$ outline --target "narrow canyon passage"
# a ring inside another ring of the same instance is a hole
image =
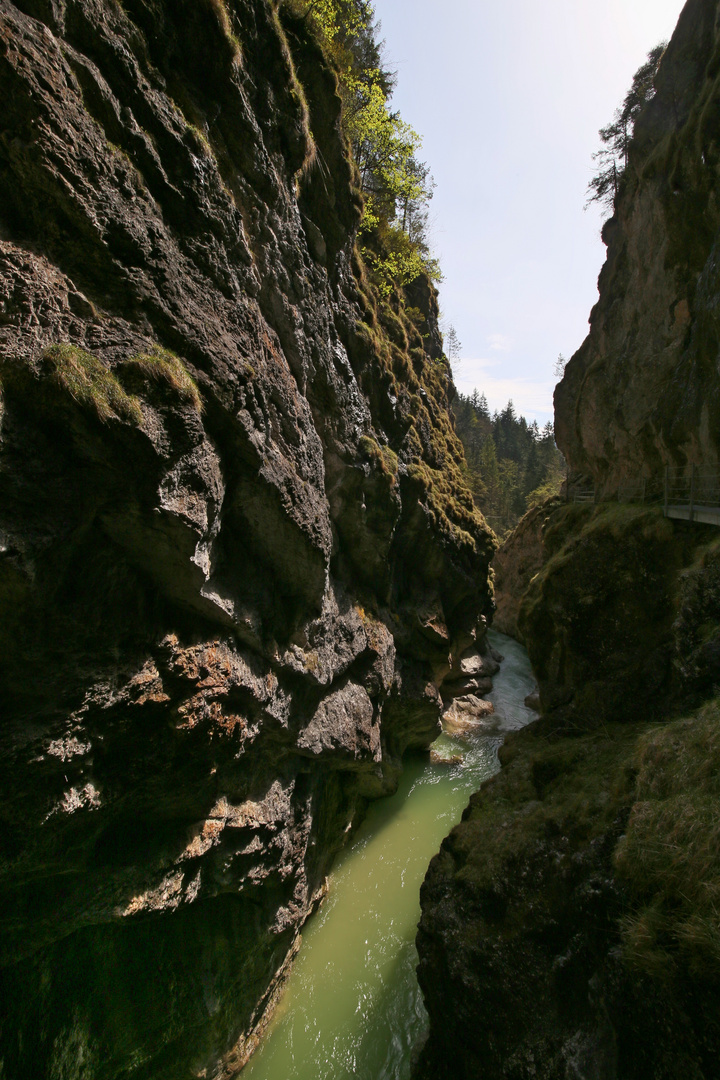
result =
[[[462,813],[470,794],[499,769],[497,752],[505,733],[522,727],[537,716],[523,704],[535,684],[526,651],[511,638],[491,632],[491,642],[505,657],[491,694],[497,721],[495,729],[462,742],[442,735],[434,746],[436,753],[448,758],[463,754],[463,765],[433,764],[422,756],[408,759],[397,794],[372,805],[352,844],[341,856],[332,875],[327,899],[304,933],[302,947],[284,995],[262,1045],[242,1074],[252,1080],[333,1080],[407,1080],[412,1050],[423,1034],[426,1018],[415,974],[417,959],[414,940],[420,912],[419,889],[430,860]]]

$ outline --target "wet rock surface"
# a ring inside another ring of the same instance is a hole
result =
[[[353,246],[361,205],[338,121],[336,82],[302,21],[283,20],[262,0],[191,3],[0,0],[0,687],[2,701],[1,1058],[6,1076],[64,1078],[229,1076],[240,1068],[334,857],[368,800],[393,789],[406,747],[428,747],[439,727],[444,676],[467,649],[484,650],[488,563],[494,542],[462,485],[446,498],[435,479],[457,470],[462,452],[451,430],[434,291],[427,281],[409,286],[408,305],[422,313],[425,337],[405,318],[402,349],[388,339],[383,325],[405,317],[361,293]]]

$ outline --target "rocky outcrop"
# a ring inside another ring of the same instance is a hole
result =
[[[677,597],[681,594],[680,575],[693,558],[697,545],[707,541],[703,528],[698,535],[691,527],[664,518],[661,509],[611,505],[595,509],[571,504],[548,511],[541,538],[542,567],[522,593],[517,622],[518,633],[527,648],[540,689],[542,711],[553,714],[556,727],[571,723],[585,727],[612,720],[630,720],[651,710],[664,716],[690,691],[687,684],[677,679],[676,660],[688,646],[676,633]]]
[[[493,617],[493,627],[500,632],[519,639],[518,618],[522,599],[532,579],[541,569],[548,556],[548,542],[547,531],[554,518],[553,512],[560,504],[560,499],[553,499],[528,511],[515,529],[497,551],[491,565],[494,576],[494,596],[496,608]]]
[[[419,976],[430,1018],[430,1033],[417,1078],[473,1077],[556,1080],[643,1080],[691,1075],[702,1080],[713,1078],[720,1046],[716,1020],[720,967],[715,941],[719,920],[708,904],[720,880],[720,857],[714,814],[720,759],[720,590],[720,540],[713,529],[664,519],[660,510],[613,506],[561,506],[548,510],[542,531],[545,561],[524,592],[517,622],[538,679],[544,716],[529,728],[510,737],[500,752],[503,771],[480,790],[432,863],[421,892],[422,916],[418,932]]]
[[[437,731],[444,679],[469,650],[486,655],[487,567],[494,543],[460,477],[461,450],[448,417],[449,380],[437,327],[435,290],[422,279],[384,301],[375,294],[353,249],[362,200],[341,130],[336,79],[305,23],[265,0],[22,0],[0,0],[0,675],[2,704],[2,921],[0,1070],[12,1078],[227,1077],[243,1065],[335,854],[369,799],[393,789],[405,748],[427,746]]]
[[[719,1043],[717,1031],[718,957],[709,947],[709,918],[698,897],[717,882],[717,867],[697,829],[714,838],[711,815],[694,814],[695,839],[688,819],[676,816],[684,800],[682,768],[698,769],[709,744],[685,754],[677,771],[667,765],[704,720],[703,716],[666,727],[612,724],[590,736],[560,737],[542,721],[510,739],[501,752],[503,772],[479,792],[431,865],[422,892],[423,913],[418,935],[419,977],[431,1018],[431,1034],[416,1075],[423,1080],[482,1077],[521,1080],[672,1080],[684,1074],[705,1080],[715,1076]],[[677,833],[688,846],[682,869],[656,843],[674,813]],[[702,732],[717,731],[717,708]],[[714,767],[718,764],[716,741],[712,743]]]
[[[591,314],[589,336],[568,364],[555,394],[555,435],[573,474],[591,477],[601,494],[615,493],[623,482],[660,477],[665,465],[680,469],[692,464],[716,468],[720,446],[720,374],[717,367],[720,333],[717,319],[719,214],[717,165],[720,152],[720,128],[718,123],[720,31],[717,0],[688,0],[656,77],[657,93],[638,120],[628,166],[615,214],[602,230],[609,252],[599,279],[600,299]]]

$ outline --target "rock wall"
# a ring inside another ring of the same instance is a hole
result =
[[[720,882],[720,850],[715,822],[720,769],[720,542],[716,529],[663,519],[661,510],[611,506],[561,506],[549,512],[543,530],[545,563],[524,592],[517,621],[539,683],[543,715],[533,726],[510,737],[500,752],[502,772],[478,792],[432,862],[421,891],[422,915],[418,934],[419,978],[430,1017],[430,1036],[415,1076],[420,1080],[479,1077],[495,1080],[673,1080],[683,1074],[706,1080],[715,1076],[720,1046],[716,1009],[720,992],[720,955],[715,944],[720,922],[708,905]]]
[[[432,863],[422,890],[418,973],[430,1016],[430,1034],[416,1074],[417,1080],[620,1080],[712,1080],[720,1053],[717,1010],[720,993],[720,919],[710,900],[720,887],[720,838],[715,824],[720,766],[720,540],[717,528],[666,519],[660,505],[629,505],[644,476],[648,491],[666,468],[717,467],[719,450],[718,215],[720,8],[716,0],[689,0],[659,70],[656,96],[640,118],[615,215],[603,229],[608,252],[588,338],[568,364],[555,396],[556,436],[574,478],[595,484],[597,505],[554,502],[529,512],[495,558],[499,626],[523,640],[534,668],[543,714],[536,724],[510,738],[500,753],[504,771],[480,790]]]
[[[692,464],[716,468],[720,449],[720,372],[717,359],[720,348],[717,297],[720,291],[718,234],[720,227],[718,166],[720,162],[720,13],[716,0],[688,0],[659,69],[656,94],[639,119],[616,212],[602,230],[608,256],[599,278],[599,299],[591,314],[589,336],[569,362],[555,393],[555,434],[573,475],[592,478],[601,494],[614,494],[622,483],[661,476],[665,465],[680,469]]]
[[[495,544],[460,477],[461,450],[448,419],[449,376],[438,331],[435,292],[423,279],[382,301],[369,283],[353,247],[363,199],[342,133],[336,79],[306,24],[266,0],[0,0],[0,695],[2,706],[0,1073],[12,1078],[226,1077],[242,1067],[334,857],[368,800],[393,789],[405,748],[427,746],[437,731],[444,679],[462,674],[461,657],[486,654],[483,613],[491,606],[486,567]]]
[[[541,569],[548,556],[546,543],[548,529],[555,517],[554,512],[562,502],[559,497],[531,509],[521,520],[515,529],[497,551],[492,561],[492,570],[494,574],[494,596],[496,607],[493,617],[493,628],[520,640],[518,620],[522,599],[532,579]]]

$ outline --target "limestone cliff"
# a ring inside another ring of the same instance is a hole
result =
[[[405,748],[427,746],[437,730],[443,680],[466,651],[485,652],[483,612],[489,609],[487,565],[494,543],[460,477],[461,450],[448,421],[449,376],[438,333],[435,291],[423,278],[383,301],[370,285],[353,247],[362,201],[341,127],[336,78],[306,22],[265,0],[0,0],[0,694],[2,713],[0,1073],[12,1078],[221,1077],[238,1070],[335,854],[368,799],[392,789]]]
[[[502,773],[478,793],[432,863],[421,892],[423,912],[418,935],[419,977],[432,1022],[418,1077],[565,1080],[673,1080],[682,1075],[708,1080],[715,1076],[720,1045],[716,1016],[720,982],[719,924],[713,898],[720,884],[720,839],[715,819],[720,767],[720,542],[715,529],[665,519],[660,509],[611,505],[557,506],[526,524],[523,551],[529,534],[539,533],[543,564],[522,595],[517,622],[538,679],[543,715],[536,724],[509,739],[501,751]]]
[[[656,94],[638,119],[628,167],[614,216],[604,226],[603,237],[609,250],[599,281],[600,297],[590,316],[590,333],[567,367],[555,394],[555,437],[574,474],[592,477],[601,493],[615,493],[621,481],[660,474],[664,466],[717,465],[720,448],[720,327],[716,310],[719,291],[720,168],[720,30],[717,0],[689,0],[658,70]]]
[[[422,892],[419,976],[430,1015],[430,1036],[416,1077],[431,1080],[483,1077],[487,1080],[712,1080],[718,1072],[720,984],[720,836],[717,825],[720,765],[720,544],[717,528],[665,518],[662,506],[627,504],[628,481],[660,476],[664,467],[717,466],[720,428],[717,217],[720,87],[720,6],[716,0],[689,0],[659,70],[656,95],[640,118],[615,215],[603,230],[609,249],[588,339],[569,363],[555,396],[557,439],[574,475],[595,483],[597,505],[553,501],[528,513],[495,560],[499,625],[524,641],[538,680],[543,716],[501,749],[502,773],[478,793],[430,866]]]

